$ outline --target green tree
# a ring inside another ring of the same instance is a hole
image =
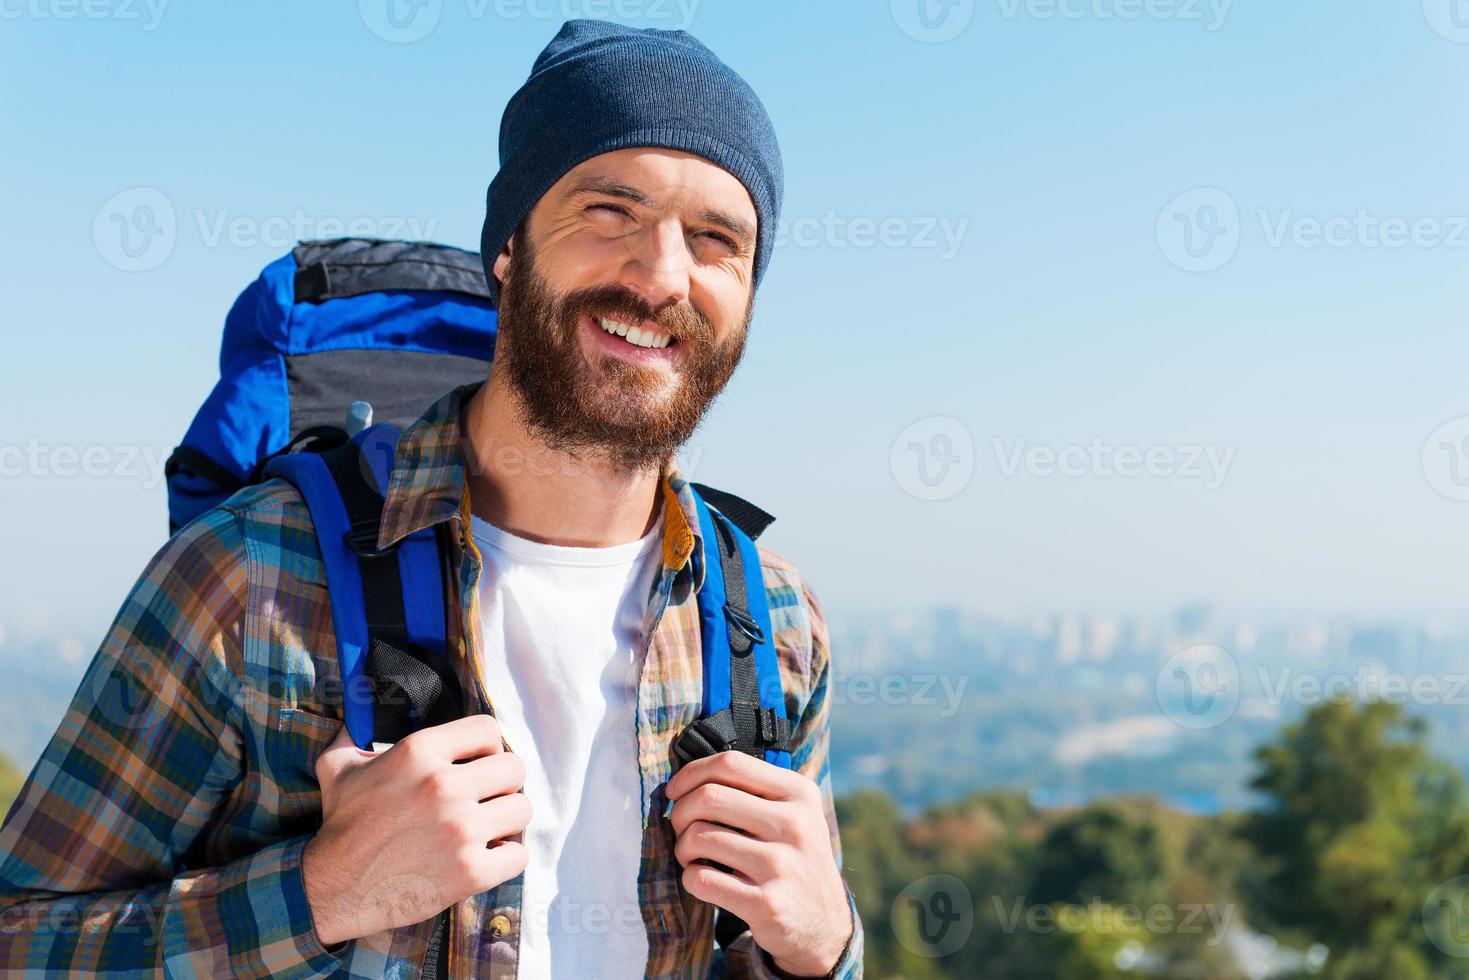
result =
[[[1083,905],[1096,902],[1126,902],[1146,905],[1164,899],[1169,879],[1163,831],[1150,813],[1142,813],[1120,801],[1095,803],[1052,827],[1039,847],[1033,879],[1034,898],[1043,903],[1068,902]]]
[[[4,755],[0,755],[0,818],[6,814],[24,782],[24,774],[14,767]]]
[[[1243,820],[1240,831],[1260,857],[1249,888],[1257,920],[1300,939],[1324,942],[1331,950],[1328,977],[1443,975],[1428,965],[1441,959],[1428,942],[1420,921],[1423,902],[1437,885],[1469,868],[1468,830],[1461,779],[1427,753],[1424,725],[1394,703],[1334,701],[1313,708],[1299,721],[1284,728],[1277,741],[1258,750],[1252,787],[1264,796],[1267,806]]]

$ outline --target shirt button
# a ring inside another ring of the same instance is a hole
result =
[[[510,930],[511,926],[510,920],[507,916],[500,914],[492,917],[489,922],[489,928],[493,936],[497,938],[506,936]]]

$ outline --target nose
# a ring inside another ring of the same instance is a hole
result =
[[[690,290],[690,272],[694,259],[689,249],[680,223],[674,219],[649,225],[625,239],[629,244],[630,253],[622,271],[621,284],[639,295],[655,308],[687,302]]]

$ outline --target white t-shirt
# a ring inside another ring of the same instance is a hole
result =
[[[518,976],[524,978],[642,977],[649,948],[636,894],[642,838],[636,715],[639,664],[649,593],[660,563],[661,521],[641,540],[606,548],[551,546],[514,535],[474,517],[471,529],[484,562],[480,588],[485,683],[508,745],[527,763],[525,789],[533,808],[525,838],[530,860],[525,874]]]

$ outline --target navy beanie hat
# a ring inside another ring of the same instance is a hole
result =
[[[536,61],[528,79],[509,101],[502,119],[499,141],[500,168],[488,189],[481,252],[491,293],[498,303],[499,285],[493,273],[494,262],[520,221],[558,180],[580,163],[599,154],[630,147],[658,147],[698,154],[728,171],[745,184],[759,217],[753,283],[758,286],[771,254],[783,193],[783,167],[774,130],[765,108],[749,85],[692,35],[682,30],[637,29],[595,19],[568,20]]]

